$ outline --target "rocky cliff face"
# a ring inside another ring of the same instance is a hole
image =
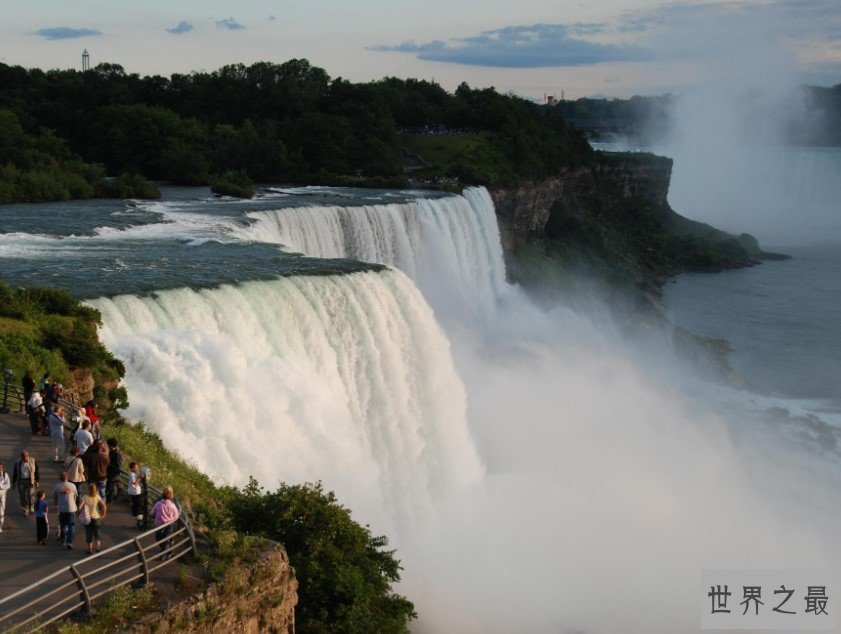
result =
[[[200,633],[283,634],[294,634],[298,583],[285,550],[278,544],[268,541],[265,550],[257,562],[246,567],[233,567],[229,569],[224,579],[210,586],[198,594],[171,607],[162,613],[149,614],[129,630],[136,634]]]
[[[563,266],[592,267],[602,276],[654,290],[669,276],[688,270],[711,270],[751,265],[764,255],[749,235],[734,236],[681,216],[670,208],[667,198],[672,166],[672,159],[646,154],[600,154],[596,164],[564,171],[543,181],[523,182],[511,187],[490,189],[496,206],[502,240],[512,277],[526,283],[528,274],[516,259],[525,252],[535,252]]]

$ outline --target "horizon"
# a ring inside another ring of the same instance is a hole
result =
[[[451,92],[464,80],[473,87],[491,87],[539,101],[545,93],[575,99],[594,95],[614,98],[679,92],[695,86],[750,79],[781,85],[805,84],[831,86],[841,83],[841,13],[830,0],[809,1],[757,0],[663,3],[652,0],[607,0],[594,6],[533,0],[525,7],[465,0],[454,7],[443,0],[431,0],[423,6],[392,6],[381,0],[366,0],[352,8],[327,0],[316,7],[293,4],[282,9],[267,0],[256,0],[233,9],[214,0],[206,3],[190,0],[175,6],[153,0],[142,8],[116,9],[104,0],[90,0],[72,9],[50,0],[35,8],[14,0],[0,31],[0,62],[39,69],[81,69],[82,50],[90,52],[92,68],[102,62],[121,64],[129,74],[169,76],[176,73],[209,72],[229,63],[279,62],[303,57],[332,75],[356,82],[376,81],[386,76],[432,80]]]

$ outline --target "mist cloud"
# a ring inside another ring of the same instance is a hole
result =
[[[215,22],[217,27],[217,28],[225,30],[242,30],[246,28],[241,24],[235,21],[234,17],[230,17]]]

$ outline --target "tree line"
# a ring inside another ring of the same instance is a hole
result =
[[[470,161],[438,166],[440,175],[483,184],[544,176],[564,167],[590,162],[593,154],[582,135],[565,121],[558,111],[544,109],[527,100],[490,89],[473,89],[464,83],[452,94],[435,83],[421,80],[390,78],[360,84],[333,77],[304,59],[295,59],[282,63],[231,64],[212,72],[146,76],[128,73],[119,64],[101,64],[89,71],[28,69],[0,64],[0,107],[17,118],[23,133],[35,139],[49,138],[82,163],[101,165],[108,174],[134,174],[184,185],[203,185],[233,174],[264,182],[326,182],[339,177],[397,180],[402,179],[407,161],[401,131],[425,126],[470,131],[482,139],[481,152]],[[0,164],[18,166],[16,158],[0,154]]]

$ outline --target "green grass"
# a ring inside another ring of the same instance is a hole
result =
[[[439,136],[417,135],[403,135],[402,137],[405,148],[410,152],[419,156],[432,165],[444,166],[460,160],[467,160],[472,155],[479,151],[484,144],[483,138],[476,136]]]

